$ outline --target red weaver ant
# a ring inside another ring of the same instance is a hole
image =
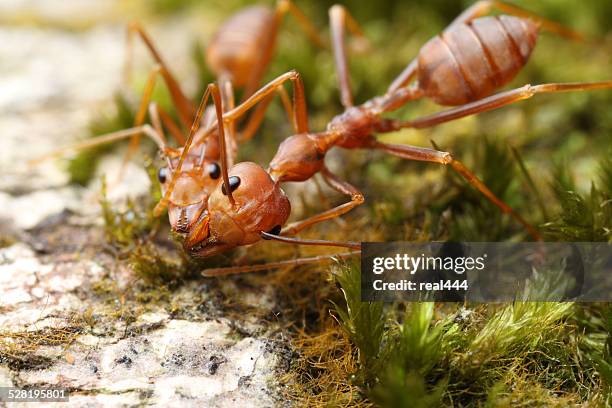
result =
[[[578,34],[523,10],[497,1],[478,2],[463,13],[440,35],[429,41],[383,95],[373,98],[358,106],[353,106],[344,42],[344,30],[348,12],[341,5],[330,8],[332,38],[342,102],[346,110],[331,120],[325,131],[313,133],[308,130],[306,107],[302,92],[294,92],[294,114],[298,132],[282,142],[267,171],[255,163],[239,163],[231,168],[221,165],[223,180],[210,195],[207,212],[201,214],[184,243],[185,249],[194,256],[211,256],[238,246],[252,244],[263,238],[294,244],[338,246],[359,249],[359,243],[310,240],[289,237],[312,225],[344,214],[364,202],[364,197],[356,188],[332,174],[324,163],[325,154],[333,147],[377,149],[405,159],[449,165],[494,204],[520,222],[535,239],[541,239],[538,231],[495,195],[468,169],[449,153],[427,148],[381,143],[372,135],[407,128],[424,128],[504,106],[542,93],[561,92],[612,88],[612,81],[585,83],[556,83],[522,87],[492,95],[493,91],[513,79],[527,61],[535,44],[540,27],[577,39]],[[280,182],[305,181],[319,172],[331,187],[351,197],[351,201],[301,221],[282,227],[288,219],[290,208],[289,201],[280,187]],[[383,114],[397,109],[408,102],[426,96],[440,104],[457,106],[426,117],[405,121],[382,118]],[[242,104],[218,117],[218,123],[234,121],[289,80],[301,84],[298,72],[290,71],[267,84]],[[203,273],[208,276],[255,271],[285,264],[276,264],[210,269]],[[492,7],[497,7],[516,16],[481,17]],[[319,257],[290,261],[294,264],[320,259]],[[164,196],[156,209],[159,213],[166,204]],[[208,89],[214,96],[216,87],[213,83]],[[192,142],[188,139],[184,148],[183,156]],[[171,181],[166,192],[171,192],[174,186]],[[222,103],[217,96],[215,105]]]
[[[359,249],[359,243],[300,239],[289,237],[312,225],[344,214],[364,201],[363,195],[354,187],[336,177],[324,164],[325,154],[333,147],[376,149],[407,159],[449,165],[504,212],[508,213],[524,226],[535,239],[540,239],[539,232],[496,196],[469,170],[449,153],[427,148],[381,143],[372,135],[407,128],[425,128],[470,115],[498,108],[541,93],[612,88],[612,81],[588,83],[574,83],[531,85],[492,95],[494,91],[514,78],[527,61],[534,46],[540,27],[573,38],[579,38],[578,34],[523,10],[497,1],[477,2],[463,13],[441,34],[428,42],[382,96],[375,97],[358,106],[353,105],[344,41],[345,27],[350,18],[342,5],[330,8],[332,40],[344,112],[331,120],[324,132],[311,133],[308,128],[306,108],[300,76],[294,71],[283,74],[263,87],[238,106],[223,113],[223,98],[216,84],[209,85],[196,116],[190,135],[183,147],[170,179],[164,182],[165,194],[155,210],[158,215],[172,200],[175,189],[181,194],[180,175],[189,158],[207,98],[212,94],[218,123],[210,126],[217,131],[223,182],[217,183],[208,198],[206,209],[188,216],[184,247],[193,256],[211,256],[238,246],[252,244],[263,238],[294,244],[336,246]],[[297,133],[287,138],[280,146],[267,171],[255,163],[244,162],[230,167],[223,125],[234,123],[248,111],[278,91],[288,79],[294,86],[292,113]],[[319,172],[331,187],[351,197],[351,201],[301,221],[283,227],[291,211],[289,201],[280,187],[281,182],[307,180]],[[382,118],[384,114],[422,97],[427,97],[440,104],[456,107],[410,121]],[[295,264],[321,259],[317,257],[265,265],[224,268],[204,271],[206,276],[254,271],[290,263]],[[494,6],[511,15],[483,17]],[[148,135],[155,140],[157,132],[149,130]],[[166,150],[163,141],[159,148]]]
[[[196,106],[187,98],[148,34],[138,22],[132,22],[128,28],[128,54],[126,66],[127,77],[131,69],[131,58],[132,38],[134,33],[141,39],[156,62],[148,77],[140,105],[135,117],[134,127],[90,140],[52,153],[34,161],[63,154],[64,151],[86,148],[124,138],[132,138],[124,160],[120,178],[127,163],[138,147],[141,135],[145,134],[154,140],[167,160],[167,166],[159,170],[158,177],[163,189],[166,178],[175,177],[177,187],[168,198],[170,224],[175,232],[184,233],[190,230],[190,220],[195,219],[206,207],[208,196],[221,174],[219,164],[221,160],[217,136],[208,137],[209,133],[217,131],[214,125],[215,109],[205,109],[200,127],[176,177],[174,171],[183,151],[181,147],[174,149],[167,146],[163,126],[171,133],[180,146],[186,142],[180,127],[175,123],[171,116],[151,100],[157,77],[161,75],[177,111],[179,121],[184,128],[189,129],[191,118],[195,115]],[[234,87],[244,88],[243,97],[248,97],[257,89],[273,55],[279,28],[285,14],[291,13],[314,44],[324,47],[324,43],[311,22],[290,0],[278,0],[276,7],[252,6],[239,11],[225,21],[213,36],[207,48],[207,63],[218,78],[224,108],[228,110],[234,107]],[[266,100],[262,101],[246,123],[240,134],[236,136],[235,123],[226,123],[227,144],[230,153],[226,159],[230,166],[235,158],[237,141],[246,141],[253,137],[263,120],[264,114],[274,95],[270,95]],[[291,102],[283,87],[277,89],[285,108],[291,118]],[[145,124],[147,106],[152,127]],[[361,36],[361,32],[356,28],[355,34]]]

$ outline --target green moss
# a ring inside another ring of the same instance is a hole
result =
[[[150,161],[147,161],[146,167],[150,180],[150,188],[148,196],[143,199],[139,200],[140,206],[133,199],[129,198],[124,209],[120,210],[114,208],[114,204],[108,201],[106,190],[106,180],[102,178],[102,185],[100,195],[100,203],[105,226],[105,234],[108,242],[119,247],[124,248],[131,247],[138,244],[139,241],[146,238],[151,238],[160,224],[160,219],[153,214],[154,207],[161,197],[161,193],[154,166]]]
[[[576,323],[584,335],[578,338],[581,355],[589,366],[592,380],[592,385],[598,387],[599,393],[594,394],[603,401],[603,405],[612,403],[612,305],[608,303],[596,303],[584,307],[578,310],[576,318]]]
[[[142,279],[148,284],[155,284],[160,285],[166,283],[173,283],[183,276],[185,272],[182,264],[176,260],[172,261],[162,256],[156,248],[148,242],[138,246],[130,253],[129,262],[131,268],[134,272],[136,276]]]
[[[154,0],[150,2],[150,4],[154,11],[161,14],[166,14],[184,10],[194,6],[199,2],[195,0]]]
[[[116,292],[116,282],[109,279],[103,279],[93,283],[91,288],[94,294],[101,297],[106,297]]]
[[[19,241],[12,236],[8,235],[0,235],[0,248],[3,248],[8,247],[18,242]]]
[[[550,239],[557,240],[581,242],[612,242],[612,160],[607,154],[600,164],[600,179],[598,185],[592,183],[589,194],[582,194],[578,192],[571,175],[566,171],[566,167],[558,166],[555,174],[553,186],[560,208],[557,220],[544,225],[545,232]]]
[[[5,364],[10,368],[14,370],[34,370],[43,369],[50,366],[55,362],[52,358],[36,354],[38,350],[41,346],[67,346],[71,344],[82,330],[82,324],[78,321],[71,321],[68,325],[61,327],[50,327],[43,329],[31,331],[20,331],[16,332],[4,331],[0,332],[0,364]]]
[[[581,332],[572,320],[577,305],[570,303],[538,302],[518,302],[497,307],[484,307],[477,313],[468,309],[457,309],[451,305],[436,310],[433,303],[391,304],[384,308],[382,304],[362,303],[359,296],[360,276],[357,267],[343,266],[335,275],[344,295],[345,305],[336,305],[340,326],[357,349],[356,367],[345,380],[349,384],[357,384],[364,392],[357,400],[364,398],[384,407],[402,406],[409,403],[415,406],[436,406],[449,404],[463,406],[504,406],[511,401],[538,401],[542,404],[556,406],[599,397],[597,384],[589,381],[596,368],[605,379],[609,362],[609,340],[600,340],[591,352],[592,358],[584,359],[580,357]],[[463,315],[468,312],[471,317],[468,324]],[[537,394],[525,394],[532,389],[538,390]],[[606,380],[602,380],[602,390],[607,388]],[[334,358],[343,359],[336,353]],[[331,369],[326,375],[333,376]],[[610,323],[606,319],[603,326]],[[344,348],[344,353],[352,353]],[[322,381],[330,381],[326,376]]]
[[[373,390],[371,397],[379,406],[386,407],[404,407],[408,406],[418,408],[431,408],[441,406],[446,385],[446,381],[441,382],[432,387],[427,384],[424,377],[417,370],[408,370],[404,367],[399,365],[392,365],[387,368],[381,380],[381,384]]]
[[[383,310],[383,304],[379,302],[361,302],[361,278],[360,269],[354,265],[339,268],[335,276],[342,289],[346,304],[342,306],[336,305],[335,309],[340,318],[341,325],[358,348],[361,369],[359,373],[360,381],[366,384],[372,383],[384,362],[381,348],[383,339],[385,316]]]
[[[372,390],[370,394],[371,398],[382,406],[403,406],[411,401],[416,406],[427,407],[440,405],[447,386],[447,378],[439,379],[433,386],[428,378],[432,369],[446,359],[451,348],[452,343],[451,339],[457,330],[451,320],[436,324],[433,320],[434,308],[434,303],[414,303],[403,315],[404,323],[396,325],[396,330],[392,329],[386,332],[386,343],[388,358],[380,374],[380,381]]]

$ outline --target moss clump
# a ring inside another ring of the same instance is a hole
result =
[[[584,374],[585,379],[589,379],[593,387],[597,387],[598,391],[591,393],[591,399],[601,404],[601,406],[609,406],[612,402],[612,305],[608,303],[594,303],[577,310],[575,320],[583,336],[577,337],[578,344],[582,358],[589,365],[590,371]]]
[[[596,369],[601,379],[602,399],[604,404],[612,405],[612,306],[608,305],[604,314],[603,319],[605,330],[607,333],[601,352],[597,353],[593,358]]]
[[[184,257],[173,257],[154,243],[155,236],[161,224],[161,219],[154,216],[153,211],[155,205],[161,198],[161,193],[156,174],[156,170],[151,161],[147,160],[146,167],[151,183],[148,196],[143,199],[139,200],[140,206],[133,200],[128,198],[125,209],[118,210],[106,199],[106,184],[103,178],[100,201],[105,227],[106,240],[120,251],[119,256],[127,256],[129,266],[134,272],[135,276],[143,282],[145,286],[153,288],[163,287],[167,285],[174,285],[189,273],[191,265]],[[94,289],[103,295],[116,292],[114,287],[102,283]]]
[[[450,320],[439,324],[433,324],[434,303],[415,303],[404,316],[404,323],[396,325],[397,333],[387,332],[384,353],[386,357],[381,369],[377,374],[378,381],[369,393],[372,400],[383,406],[404,406],[413,400],[415,406],[424,407],[439,406],[446,388],[447,379],[443,378],[433,385],[427,379],[433,368],[447,357],[453,343],[449,340],[456,329]]]
[[[149,225],[149,220],[142,216],[142,212],[137,211],[135,203],[132,199],[129,199],[125,210],[115,210],[110,202],[106,199],[106,182],[104,178],[102,183],[100,203],[102,208],[102,213],[105,225],[105,235],[107,240],[110,244],[125,248],[134,245],[136,239],[150,230]]]
[[[82,330],[82,325],[77,321],[70,321],[67,326],[55,327],[49,327],[44,329],[31,331],[20,331],[16,332],[4,331],[0,332],[0,363],[8,365],[8,367],[14,370],[41,369],[48,367],[53,364],[53,359],[48,357],[35,354],[41,346],[69,346],[75,339]]]
[[[608,154],[601,160],[599,171],[600,175],[598,183],[592,183],[589,194],[580,194],[571,176],[562,166],[558,166],[555,174],[553,188],[561,210],[558,215],[557,220],[544,225],[544,230],[548,238],[554,240],[581,242],[612,242],[612,160]]]
[[[286,396],[293,401],[297,401],[300,406],[317,407],[369,407],[373,404],[360,397],[360,387],[358,383],[351,381],[351,375],[358,371],[359,364],[357,355],[357,351],[344,330],[340,329],[329,317],[327,323],[321,331],[315,334],[307,334],[302,332],[293,342],[293,346],[298,350],[298,355],[291,367],[289,373],[281,377],[281,382],[286,385]]]
[[[3,248],[8,247],[18,242],[13,236],[7,235],[0,235],[0,248]]]
[[[105,179],[102,179],[102,185],[100,195],[100,203],[105,226],[105,233],[107,241],[111,244],[124,249],[134,247],[140,239],[146,238],[150,239],[153,236],[160,224],[160,219],[154,216],[153,211],[156,203],[161,197],[160,188],[156,178],[156,172],[151,162],[147,161],[147,170],[151,183],[149,194],[144,200],[139,200],[142,204],[138,207],[133,199],[128,199],[124,210],[115,210],[113,204],[108,201],[106,183]]]
[[[591,350],[593,358],[584,359],[580,347],[581,335],[573,317],[577,306],[571,303],[537,302],[520,302],[497,306],[481,306],[478,313],[452,305],[435,307],[433,303],[395,304],[386,305],[360,302],[359,286],[360,276],[358,267],[343,265],[336,273],[346,301],[335,306],[338,325],[334,325],[332,320],[319,331],[310,335],[301,331],[295,344],[301,357],[290,378],[301,383],[291,394],[296,398],[320,405],[351,402],[357,405],[375,403],[379,406],[388,407],[409,405],[427,407],[445,405],[475,406],[512,401],[536,402],[552,406],[559,406],[602,398],[609,366],[609,340],[603,339]],[[596,369],[600,370],[601,384],[589,382]],[[537,394],[524,394],[527,389],[539,390]],[[330,392],[331,383],[337,392]]]
[[[377,372],[379,372],[384,361],[381,348],[386,317],[383,311],[383,304],[379,302],[361,302],[361,288],[360,269],[353,265],[339,269],[336,278],[341,287],[347,305],[341,307],[336,305],[335,309],[339,316],[342,327],[357,347],[360,365],[360,381],[365,384],[371,384],[375,379]]]
[[[175,282],[184,275],[184,267],[182,263],[171,260],[161,255],[159,251],[150,243],[145,243],[136,247],[130,254],[129,263],[136,276],[142,279],[147,283],[161,285]]]
[[[326,384],[333,383],[344,392],[342,402],[349,398],[357,405],[373,403],[379,406],[512,406],[516,404],[558,406],[586,403],[601,406],[610,405],[612,392],[612,308],[606,304],[587,305],[549,302],[517,302],[505,305],[486,305],[461,308],[453,304],[434,307],[434,303],[381,305],[360,302],[360,276],[358,268],[343,265],[336,275],[344,296],[344,302],[336,302],[337,324],[354,348],[346,347],[341,339],[332,340],[333,325],[325,326],[322,332],[298,333],[298,351],[305,356],[312,350],[334,350],[334,356],[302,361],[296,368],[302,379],[302,399],[323,404],[335,400],[324,387],[314,390],[311,371],[316,372],[316,381]],[[544,230],[561,240],[595,239],[607,242],[611,216],[607,215],[612,177],[612,165],[606,156],[599,164],[599,181],[589,194],[577,193],[570,174],[555,173],[558,187],[552,191],[540,190],[547,197],[547,211],[556,206],[561,215],[556,222],[545,224]],[[492,150],[485,147],[484,154],[495,158],[479,172],[485,176],[494,168],[493,162],[506,163],[502,176],[510,175],[496,188],[501,195],[504,189],[515,190],[518,176],[508,152],[499,157],[500,149],[494,144]],[[352,358],[352,370],[341,376],[333,364]],[[566,194],[559,194],[559,190],[572,192],[580,204],[575,206]],[[478,212],[488,205],[475,200],[470,202]],[[464,217],[474,217],[460,201]],[[463,191],[456,197],[469,197],[470,192]],[[545,211],[539,211],[541,221],[547,218]],[[462,317],[469,311],[468,322]],[[327,341],[336,341],[332,344],[320,344]],[[488,220],[473,220],[474,224]],[[525,204],[515,201],[519,208]]]

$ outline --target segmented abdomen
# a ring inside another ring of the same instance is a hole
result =
[[[497,89],[512,80],[526,63],[536,43],[539,26],[530,20],[506,15],[499,16],[477,18],[465,24],[459,24],[448,29],[423,46],[418,55],[418,83],[425,95],[439,104],[452,106],[464,104],[490,95]]]
[[[213,37],[207,48],[207,62],[216,75],[230,74],[234,86],[239,87],[244,85],[249,79],[250,73],[258,63],[259,59],[270,40],[268,35],[274,23],[274,14],[271,9],[261,6],[253,6],[240,11],[228,19],[219,29]]]

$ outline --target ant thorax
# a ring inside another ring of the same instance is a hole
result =
[[[334,144],[346,148],[357,148],[367,145],[372,135],[376,130],[376,126],[379,120],[378,115],[368,107],[362,105],[347,108],[342,114],[335,116],[327,126],[327,131],[339,134],[339,138]]]
[[[271,161],[269,167],[269,172],[273,179],[279,182],[292,181],[303,181],[307,180],[320,171],[323,166],[326,149],[320,142],[324,136],[304,133],[291,136],[283,141],[274,157]]]

